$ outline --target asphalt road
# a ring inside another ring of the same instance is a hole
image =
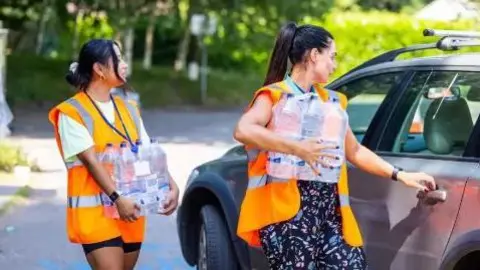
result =
[[[67,269],[71,270],[90,269],[85,261],[81,247],[69,243],[66,238],[65,227],[65,202],[66,195],[65,172],[52,135],[51,127],[46,119],[46,110],[37,112],[18,112],[16,120],[14,140],[25,148],[47,172],[32,177],[32,185],[34,189],[31,198],[0,218],[0,270],[52,270]],[[231,136],[233,127],[241,111],[223,112],[171,112],[157,111],[144,111],[144,122],[150,135],[160,138],[167,152],[170,171],[182,189],[190,172],[195,166],[219,156],[235,143]],[[154,269],[190,269],[182,257],[176,231],[175,215],[169,217],[157,216],[149,218],[146,238],[137,269],[141,270]]]

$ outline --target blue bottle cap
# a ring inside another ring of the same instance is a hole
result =
[[[138,146],[136,145],[132,145],[131,150],[133,153],[138,153]]]

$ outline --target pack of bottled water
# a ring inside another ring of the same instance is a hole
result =
[[[126,142],[122,142],[118,148],[111,144],[107,144],[106,148],[101,158],[101,161],[115,183],[116,189],[120,195],[133,199],[139,205],[141,209],[139,216],[155,214],[162,210],[164,204],[170,191],[169,180],[169,175],[167,166],[166,155],[156,140],[151,139],[149,144],[144,144],[139,140],[135,143],[138,150],[135,154]],[[119,218],[118,212],[115,206],[106,194],[102,194],[105,216],[112,218]]]
[[[283,179],[290,179],[292,178],[309,181],[318,181],[330,183],[334,183],[338,181],[341,167],[345,160],[344,147],[344,140],[348,121],[348,117],[341,107],[339,102],[325,102],[315,93],[308,93],[299,95],[289,94],[284,94],[273,109],[272,124],[273,131],[284,137],[296,140],[302,140],[313,138],[325,145],[332,145],[331,149],[325,149],[324,152],[330,154],[332,157],[321,157],[315,166],[320,175],[315,172],[308,163],[296,156],[277,152],[268,152],[267,173],[273,177]]]

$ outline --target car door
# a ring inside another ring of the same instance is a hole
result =
[[[396,103],[388,113],[384,113],[379,121],[382,125],[378,125],[370,138],[369,145],[379,155],[390,163],[400,167],[407,171],[422,171],[431,175],[435,178],[440,190],[429,194],[447,196],[436,200],[429,198],[417,198],[419,194],[416,189],[409,188],[400,183],[367,174],[352,166],[349,170],[351,197],[352,204],[360,225],[366,244],[367,258],[371,268],[375,270],[394,269],[402,270],[409,269],[437,269],[455,223],[467,179],[472,176],[477,164],[475,160],[464,155],[475,122],[478,117],[477,108],[464,100],[465,93],[471,87],[472,77],[480,75],[475,72],[424,69],[413,72],[404,88],[398,90],[400,94]]]

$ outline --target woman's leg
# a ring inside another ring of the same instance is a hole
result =
[[[317,204],[318,198],[314,183],[299,181],[298,184],[301,195],[301,209],[293,219],[275,224],[270,225],[260,230],[260,234],[262,246],[264,252],[269,261],[270,269],[280,270],[283,269],[306,269],[311,270],[316,269],[316,250],[317,236],[316,229],[318,228],[319,214]]]
[[[126,243],[123,245],[124,255],[124,270],[133,270],[138,260],[142,243]]]
[[[332,186],[330,191],[325,191],[324,199],[325,203],[323,207],[327,217],[322,227],[317,248],[318,252],[317,269],[327,269],[332,270],[336,269],[347,270],[363,270],[367,269],[367,264],[364,251],[362,247],[353,247],[347,244],[344,239],[342,233],[342,221],[339,209],[338,197],[336,187]]]
[[[93,270],[123,270],[124,261],[123,256],[124,256],[123,245],[123,240],[119,237],[113,239],[98,243],[90,244],[86,244],[82,245],[88,262]]]

